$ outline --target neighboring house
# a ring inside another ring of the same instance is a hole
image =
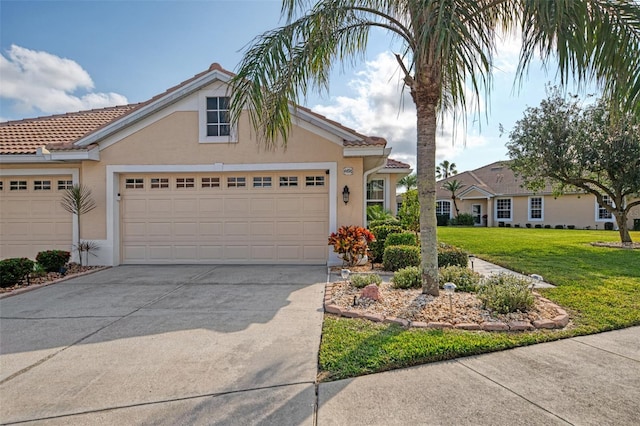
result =
[[[549,225],[553,227],[559,225],[574,226],[578,229],[604,229],[606,223],[612,223],[616,230],[615,218],[603,208],[599,206],[593,194],[575,193],[554,196],[550,186],[541,192],[534,193],[522,186],[522,180],[517,178],[509,167],[509,161],[493,163],[477,169],[452,176],[437,183],[437,196],[436,213],[455,217],[455,212],[451,192],[444,189],[443,184],[448,181],[457,180],[465,185],[456,195],[456,202],[461,213],[473,214],[476,226],[519,226],[524,227],[529,223],[531,227]],[[640,218],[640,208],[633,208],[629,217],[629,229],[633,229],[633,220]]]
[[[56,248],[70,250],[78,234],[71,216],[59,205],[64,190],[79,182],[91,189],[98,208],[82,216],[81,238],[98,243],[97,257],[88,259],[94,264],[237,263],[289,263],[326,264],[337,260],[327,244],[328,235],[342,225],[363,225],[366,221],[366,205],[377,204],[394,211],[396,181],[411,172],[409,165],[389,159],[390,150],[383,138],[366,136],[300,106],[294,110],[294,124],[286,147],[271,151],[260,146],[245,114],[234,128],[228,121],[228,82],[233,75],[214,63],[210,68],[144,103],[0,123],[0,258],[27,256],[33,259],[39,250]]]

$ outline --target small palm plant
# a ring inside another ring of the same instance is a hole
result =
[[[83,264],[82,255],[83,251],[87,250],[87,263],[89,251],[97,249],[97,245],[91,242],[83,243],[81,241],[81,235],[80,220],[82,215],[91,211],[96,208],[96,204],[92,196],[91,189],[84,185],[80,184],[76,184],[66,190],[61,201],[61,205],[67,212],[72,213],[75,217],[78,230],[78,234],[76,244],[76,250],[78,251],[79,261],[81,265]]]

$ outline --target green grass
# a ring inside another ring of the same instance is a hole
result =
[[[593,333],[640,324],[640,251],[594,247],[589,244],[594,241],[618,241],[618,232],[541,229],[440,227],[438,231],[439,240],[460,247],[481,258],[525,274],[537,273],[559,287],[542,291],[545,296],[568,309],[574,326],[565,330],[554,331],[544,330],[520,333],[494,333],[453,330],[407,330],[396,326],[341,318],[329,317],[325,318],[319,362],[322,380],[332,380],[436,361],[500,350],[573,336]],[[640,232],[631,232],[634,241],[640,241]]]

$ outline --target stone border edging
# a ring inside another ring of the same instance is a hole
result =
[[[14,296],[55,284],[71,279],[80,277],[111,268],[111,266],[103,266],[76,274],[62,277],[53,281],[47,282],[40,284],[29,285],[29,286],[16,289],[9,292],[4,293],[0,293],[0,299],[2,299]]]
[[[557,315],[551,320],[544,319],[531,322],[527,321],[513,321],[509,323],[501,322],[467,323],[461,323],[454,325],[447,322],[427,322],[411,321],[406,319],[393,317],[386,317],[381,314],[372,314],[357,310],[343,310],[338,306],[330,303],[332,300],[334,283],[327,282],[325,285],[325,292],[323,304],[325,312],[349,318],[365,319],[371,321],[393,324],[397,324],[405,328],[452,329],[494,331],[528,331],[536,329],[561,329],[568,325],[569,321],[569,316],[566,311],[553,302],[543,297],[539,296],[541,300],[551,305],[556,309]]]

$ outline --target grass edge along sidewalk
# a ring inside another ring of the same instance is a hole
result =
[[[442,227],[438,229],[439,240],[462,248],[479,257],[512,270],[526,274],[539,274],[558,287],[539,291],[546,297],[567,309],[572,319],[573,327],[562,330],[540,330],[519,333],[481,332],[454,330],[409,330],[393,325],[325,316],[319,360],[320,380],[334,380],[409,366],[490,352],[581,335],[640,325],[640,251],[591,246],[592,241],[618,241],[618,233],[611,231],[591,231],[544,229]],[[640,241],[640,232],[631,232],[634,241]]]

